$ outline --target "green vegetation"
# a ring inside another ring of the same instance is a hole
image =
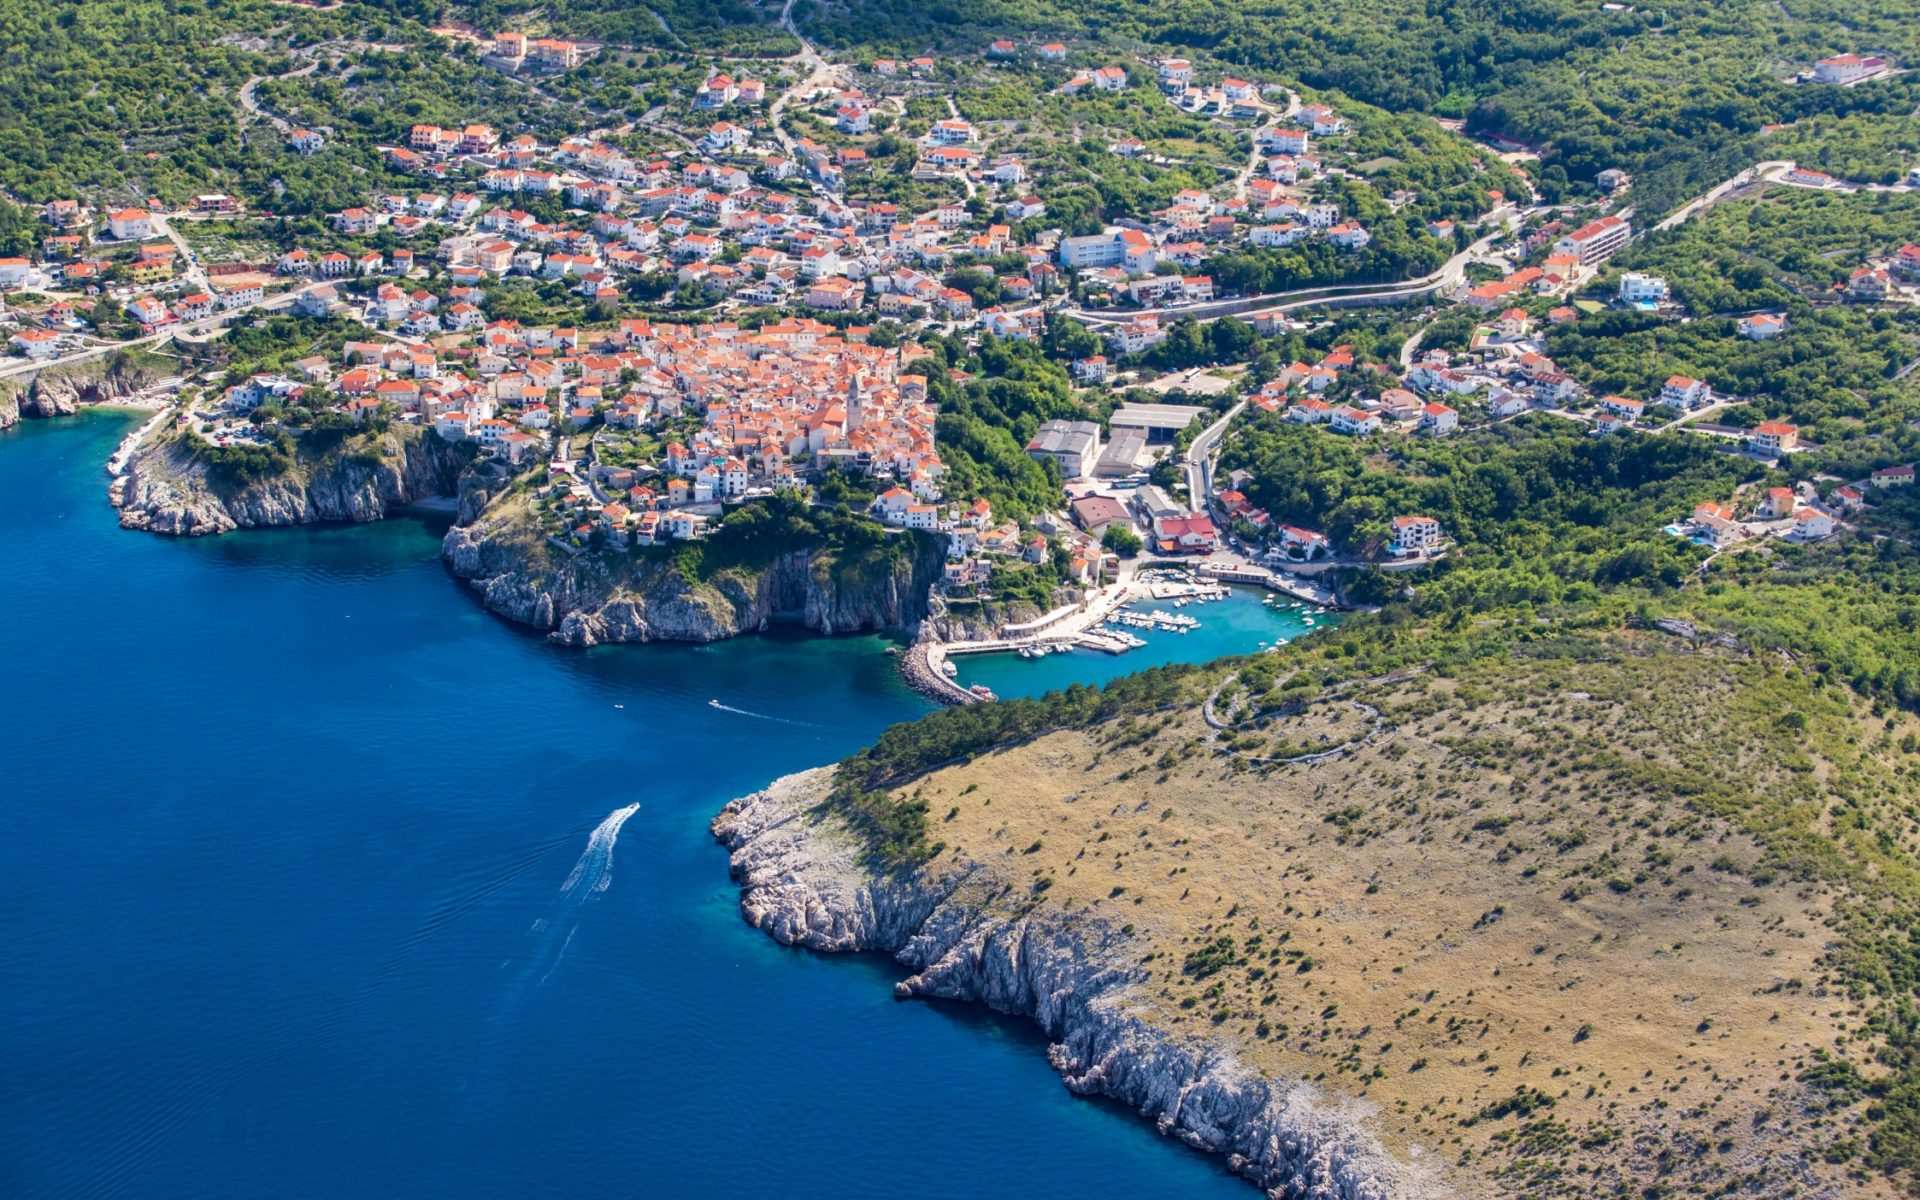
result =
[[[1900,181],[1911,166],[1920,161],[1920,129],[1908,111],[1858,112],[1836,117],[1816,116],[1769,132],[1758,145],[1767,157],[1791,160],[1857,184],[1893,184]]]
[[[1758,469],[1701,441],[1676,438],[1594,438],[1578,425],[1543,416],[1526,418],[1448,440],[1396,439],[1387,450],[1286,421],[1277,415],[1260,415],[1229,433],[1222,466],[1252,471],[1246,494],[1280,521],[1323,530],[1338,543],[1358,549],[1385,541],[1392,516],[1418,514],[1438,518],[1458,550],[1419,584],[1421,611],[1438,612],[1526,603],[1553,604],[1593,598],[1602,589],[1629,582],[1661,591],[1680,585],[1698,556],[1693,547],[1660,531],[1703,499],[1722,498]]]
[[[960,340],[937,340],[930,345],[938,357],[909,364],[909,371],[927,377],[929,397],[939,406],[935,437],[948,470],[943,486],[948,494],[961,500],[984,496],[992,503],[997,519],[1023,519],[1058,506],[1060,492],[1057,468],[1029,457],[1024,448],[1042,422],[1057,418],[1080,419],[1093,416],[1075,400],[1064,368],[1031,344],[987,338],[971,353]],[[969,376],[962,384],[949,377],[953,368]]]
[[[1906,243],[1920,240],[1920,193],[1844,194],[1779,187],[1756,199],[1728,201],[1696,215],[1675,230],[1648,236],[1609,265],[1660,275],[1668,280],[1677,298],[1698,314],[1736,313],[1786,305],[1797,298],[1824,296],[1870,258],[1886,258]]]
[[[1788,85],[1786,76],[1837,50],[1872,47],[1909,59],[1920,53],[1910,13],[1882,0],[1784,10],[1766,0],[1723,0],[1677,9],[1535,0],[1499,8],[1419,5],[1396,0],[1225,3],[1197,0],[1142,6],[1111,0],[967,0],[933,9],[904,0],[867,0],[849,5],[798,4],[801,25],[832,43],[895,53],[918,52],[929,44],[976,54],[986,38],[1020,33],[1095,39],[1108,48],[1136,40],[1159,52],[1183,53],[1215,71],[1234,68],[1289,77],[1397,112],[1421,111],[1467,119],[1472,128],[1502,133],[1548,149],[1541,182],[1548,195],[1585,185],[1608,166],[1634,171],[1642,217],[1652,215],[1751,162],[1763,126],[1825,115],[1909,113],[1914,108],[1913,85],[1899,78],[1848,89]]]
[[[1144,543],[1139,533],[1127,525],[1115,521],[1102,531],[1101,543],[1104,548],[1124,558],[1134,557],[1143,549]]]
[[[781,556],[800,550],[813,550],[817,569],[827,570],[839,585],[868,583],[910,561],[921,546],[921,535],[908,531],[890,532],[865,516],[841,508],[811,507],[797,500],[775,498],[736,507],[700,541],[667,546],[634,548],[635,555],[668,559],[689,582],[706,582],[728,572],[758,572]]]
[[[1920,319],[1905,309],[1830,307],[1816,309],[1797,302],[1787,309],[1788,330],[1763,344],[1739,336],[1734,318],[1703,319],[1681,324],[1642,314],[1612,312],[1553,329],[1547,343],[1550,358],[1597,394],[1616,393],[1644,399],[1656,396],[1665,379],[1677,373],[1708,381],[1720,396],[1752,397],[1751,403],[1718,418],[1744,424],[1776,418],[1798,424],[1811,441],[1836,443],[1868,433],[1890,436],[1899,445],[1920,449],[1909,436],[1911,420],[1920,415],[1920,396],[1894,377],[1920,355]]]
[[[534,3],[529,0],[485,0],[449,3],[444,0],[382,0],[397,11],[429,20],[453,16],[485,30],[514,28],[630,45],[670,47],[732,54],[782,56],[795,52],[794,42],[774,22],[779,6],[757,6],[742,0],[651,0],[645,5],[624,4],[618,0],[563,0]]]

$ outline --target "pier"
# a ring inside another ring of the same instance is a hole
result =
[[[117,479],[124,475],[133,454],[145,440],[166,423],[173,415],[171,405],[158,408],[142,425],[127,435],[106,462],[105,469],[109,477]]]

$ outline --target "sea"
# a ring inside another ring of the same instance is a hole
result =
[[[0,1197],[724,1197],[1246,1197],[1249,1187],[1118,1106],[1071,1097],[1046,1062],[1038,1030],[973,1006],[893,1000],[898,967],[880,956],[823,956],[782,947],[745,925],[708,821],[723,803],[784,773],[833,761],[930,706],[901,684],[884,638],[781,634],[708,645],[559,649],[486,613],[436,559],[444,516],[176,541],[118,530],[101,465],[139,416],[105,410],[0,432]],[[1203,628],[1118,658],[1086,653],[974,661],[967,674],[1010,696],[1299,635],[1298,617],[1253,595],[1191,609]]]

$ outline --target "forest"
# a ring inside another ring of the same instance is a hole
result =
[[[947,495],[964,500],[983,495],[991,502],[997,519],[1028,518],[1058,507],[1060,492],[1057,468],[1029,457],[1024,448],[1042,422],[1056,418],[1079,419],[1096,417],[1074,399],[1065,370],[1032,344],[987,338],[971,353],[961,339],[935,339],[928,345],[936,357],[909,364],[910,371],[927,377],[929,398],[939,407],[935,437],[948,472],[943,485]],[[967,375],[965,382],[955,382],[948,373],[957,368]]]
[[[1417,589],[1421,612],[1467,611],[1516,603],[1557,604],[1593,597],[1601,590],[1630,582],[1660,592],[1679,586],[1699,557],[1693,546],[1662,531],[1702,500],[1727,498],[1737,484],[1760,477],[1758,464],[1719,452],[1704,440],[1637,437],[1595,438],[1578,425],[1548,416],[1529,417],[1451,439],[1398,439],[1387,448],[1263,414],[1230,431],[1222,457],[1222,469],[1247,469],[1252,475],[1243,490],[1278,521],[1319,530],[1353,551],[1384,544],[1392,517],[1417,513],[1439,519],[1456,549]]]
[[[1680,374],[1708,381],[1718,394],[1751,399],[1748,406],[1720,418],[1740,425],[1775,418],[1801,426],[1812,440],[1830,442],[1870,433],[1905,437],[1911,420],[1920,415],[1920,398],[1894,378],[1920,355],[1920,318],[1907,311],[1795,304],[1786,308],[1788,330],[1772,340],[1758,343],[1740,336],[1734,318],[1709,318],[1680,323],[1628,312],[1610,312],[1552,329],[1547,354],[1596,394],[1615,393],[1644,399],[1657,393],[1667,376]]]
[[[1920,193],[1820,193],[1800,188],[1776,187],[1758,197],[1727,201],[1697,214],[1676,229],[1647,235],[1611,262],[1608,266],[1660,275],[1671,284],[1675,297],[1697,315],[1741,313],[1782,306],[1800,297],[1823,298],[1870,259],[1886,259],[1908,242],[1920,241]]]

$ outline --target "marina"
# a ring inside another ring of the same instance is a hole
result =
[[[999,697],[1035,695],[1074,684],[1101,684],[1125,674],[1174,663],[1203,662],[1224,656],[1271,652],[1305,635],[1338,625],[1339,613],[1257,588],[1231,586],[1203,599],[1191,593],[1154,598],[1143,587],[1134,601],[1112,611],[1103,622],[1072,638],[1062,637],[1031,646],[1016,642],[975,643],[945,647],[941,658],[945,677],[960,687],[985,686]]]

